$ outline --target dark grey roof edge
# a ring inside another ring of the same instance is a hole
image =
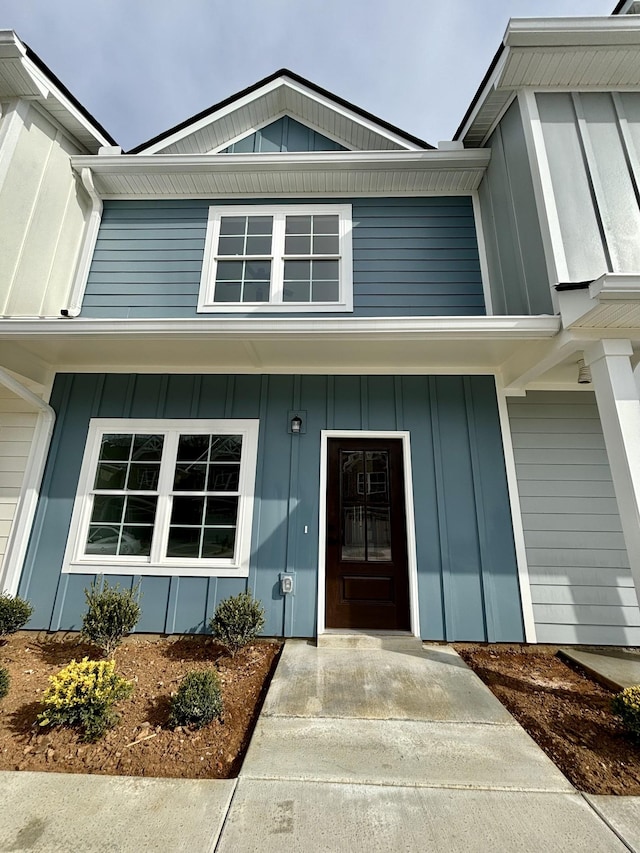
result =
[[[330,92],[284,67],[237,93],[190,117],[182,122],[129,150],[127,154],[137,154],[149,147],[188,127],[192,124],[241,99],[282,76],[286,76],[317,93],[354,112],[365,119],[372,121],[424,149],[435,149],[433,145],[410,134]]]

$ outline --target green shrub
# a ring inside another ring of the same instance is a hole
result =
[[[90,661],[85,657],[80,663],[73,660],[56,675],[49,678],[50,683],[43,697],[44,709],[38,716],[39,725],[78,727],[83,730],[83,740],[95,741],[117,722],[118,717],[114,710],[116,702],[129,697],[133,689],[133,684],[117,674],[115,670],[115,661]]]
[[[17,596],[13,597],[4,591],[0,596],[0,637],[3,637],[20,629],[28,622],[33,612],[33,607],[29,602]]]
[[[85,589],[85,595],[88,607],[87,613],[84,615],[81,634],[87,639],[102,650],[105,657],[110,657],[125,635],[132,631],[139,619],[141,610],[137,600],[139,584],[132,589],[121,589],[119,585],[111,586],[105,581],[103,587],[97,579],[89,589]]]
[[[232,655],[239,649],[254,640],[264,625],[264,610],[260,602],[252,598],[251,593],[241,593],[234,597],[230,597],[220,602],[209,625],[214,636],[229,649]]]
[[[8,671],[6,667],[0,665],[0,700],[6,697],[9,691],[10,683],[10,676]]]
[[[635,685],[625,689],[612,698],[612,709],[613,713],[620,717],[624,725],[627,730],[635,740],[640,741],[640,685]]]
[[[197,728],[201,728],[222,715],[223,705],[220,684],[217,674],[213,669],[203,671],[190,671],[184,677],[176,694],[172,699],[171,706],[170,725],[174,727],[180,725],[192,725]]]

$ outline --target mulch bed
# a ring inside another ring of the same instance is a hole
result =
[[[555,648],[456,645],[457,651],[578,790],[593,794],[640,795],[640,745],[630,739],[619,720],[610,712],[611,699],[614,693],[557,657]]]
[[[23,631],[9,637],[0,648],[0,663],[9,669],[11,680],[9,695],[0,702],[0,769],[187,778],[232,778],[238,772],[281,648],[279,641],[256,641],[230,657],[208,637],[159,638],[129,637],[115,652],[117,672],[135,683],[133,697],[118,704],[119,723],[97,743],[83,743],[77,731],[64,728],[41,728],[35,719],[42,709],[41,698],[48,685],[48,679],[73,659],[101,658],[97,649],[79,642],[77,634],[46,635]],[[170,729],[167,725],[170,700],[186,671],[216,666],[223,692],[224,717],[199,730],[184,728]]]

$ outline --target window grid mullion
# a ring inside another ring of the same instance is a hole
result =
[[[284,251],[286,214],[280,211],[274,213],[273,226],[273,232],[272,253],[273,257],[271,281],[272,287],[271,302],[279,304],[283,303],[284,277]]]
[[[165,438],[158,485],[158,502],[156,512],[156,522],[154,529],[150,559],[152,563],[157,564],[162,562],[166,553],[166,545],[168,537],[171,508],[171,499],[170,495],[173,483],[177,454],[179,435],[178,431],[173,430],[165,433]]]

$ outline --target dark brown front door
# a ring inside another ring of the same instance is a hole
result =
[[[328,440],[327,508],[326,623],[327,628],[410,630],[408,572],[402,446],[401,439],[338,439]]]

